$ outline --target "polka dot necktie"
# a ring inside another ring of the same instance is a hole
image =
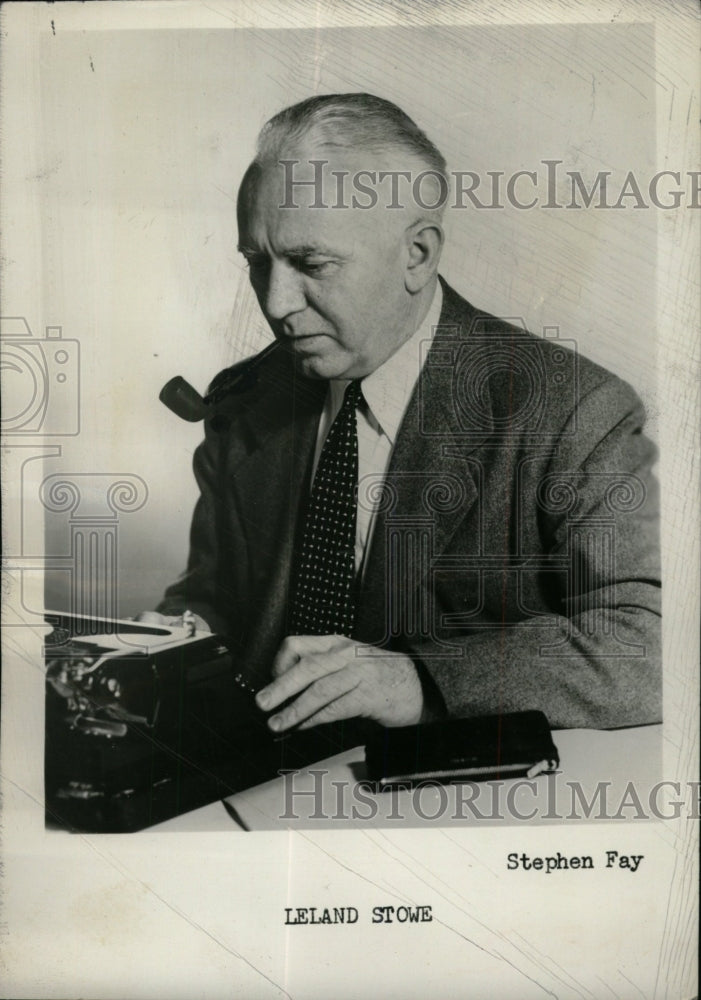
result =
[[[320,454],[305,521],[294,584],[291,623],[291,634],[337,634],[350,636],[354,627],[355,611],[355,596],[354,592],[358,467],[358,446],[356,420],[356,409],[362,398],[360,381],[350,382],[345,392],[343,403],[330,429]]]

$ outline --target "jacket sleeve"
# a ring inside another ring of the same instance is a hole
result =
[[[651,471],[657,454],[654,446],[642,433],[644,409],[632,389],[612,377],[587,394],[567,422],[538,485],[541,553],[567,566],[560,590],[549,603],[553,614],[527,618],[514,625],[447,636],[451,644],[459,646],[462,655],[445,656],[434,642],[416,642],[410,652],[435,683],[449,715],[464,716],[540,708],[555,728],[613,728],[658,722],[661,718],[661,613],[658,532],[659,501],[657,485]],[[580,433],[568,433],[576,417]]]
[[[203,618],[214,632],[225,633],[228,625],[221,604],[221,570],[217,554],[223,541],[222,530],[226,530],[225,502],[220,485],[224,471],[221,464],[222,443],[220,435],[207,422],[205,439],[195,451],[193,462],[194,473],[200,492],[195,508],[191,525],[189,554],[187,568],[179,580],[169,587],[156,610],[162,614],[177,615],[188,609]]]

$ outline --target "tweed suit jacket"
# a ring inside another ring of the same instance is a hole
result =
[[[657,487],[650,471],[657,452],[642,432],[645,411],[629,385],[554,339],[542,339],[475,309],[444,283],[441,319],[396,440],[386,480],[359,483],[359,503],[376,503],[376,522],[358,592],[356,638],[369,646],[401,650],[411,655],[444,711],[456,717],[540,708],[554,727],[616,728],[661,720],[660,603]],[[195,453],[194,466],[201,493],[193,518],[189,562],[184,576],[168,590],[158,610],[171,615],[189,607],[229,640],[240,670],[254,687],[269,680],[272,660],[286,633],[291,570],[308,492],[319,417],[327,384],[304,377],[282,347],[265,358],[249,391],[228,395],[206,427],[205,440]]]

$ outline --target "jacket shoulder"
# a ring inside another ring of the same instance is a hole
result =
[[[240,376],[245,376],[247,372],[255,370],[269,351],[270,344],[255,355],[251,355],[224,369],[217,373],[211,381],[207,390],[207,395],[210,396],[215,394],[219,395],[230,385],[236,382]]]
[[[444,304],[440,325],[457,330],[469,370],[464,373],[468,391],[480,394],[486,390],[491,397],[494,415],[500,420],[508,421],[518,413],[523,417],[532,410],[539,413],[546,421],[566,419],[590,393],[605,387],[607,397],[617,400],[627,408],[641,405],[636,393],[624,380],[579,352],[575,339],[563,336],[545,337],[534,334],[517,318],[500,318],[473,306],[443,281]]]

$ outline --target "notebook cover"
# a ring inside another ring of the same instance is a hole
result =
[[[366,762],[369,779],[383,786],[429,780],[444,782],[521,776],[538,767],[540,771],[551,770],[559,765],[559,755],[551,736],[549,724],[544,714],[538,710],[499,715],[447,720],[425,725],[382,729],[366,744]]]

